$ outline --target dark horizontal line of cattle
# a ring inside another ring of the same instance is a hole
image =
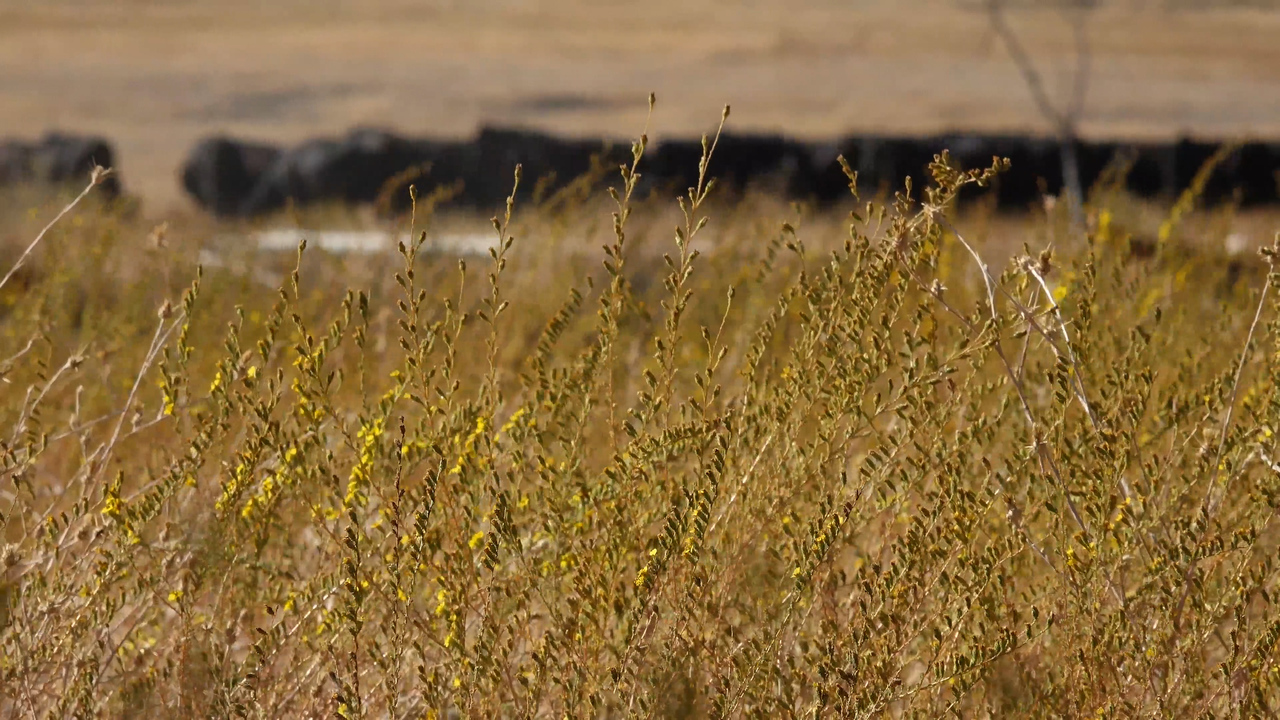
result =
[[[222,217],[250,217],[282,209],[290,200],[299,206],[320,202],[366,203],[389,197],[392,211],[407,206],[409,178],[422,190],[461,182],[454,204],[490,209],[501,204],[510,192],[513,166],[522,163],[527,193],[537,179],[554,176],[561,184],[590,172],[594,161],[614,167],[629,160],[629,143],[562,138],[526,130],[485,128],[467,142],[411,138],[376,129],[360,128],[343,137],[310,140],[288,149],[224,137],[207,138],[193,149],[183,169],[183,187],[202,206]],[[1057,141],[1032,137],[959,135],[913,138],[857,136],[829,142],[801,142],[781,136],[726,134],[720,138],[708,172],[731,197],[755,185],[793,199],[829,202],[848,197],[848,182],[836,159],[841,154],[857,172],[862,190],[899,189],[909,175],[919,180],[936,153],[946,147],[964,168],[988,167],[995,156],[1009,158],[1012,164],[993,189],[998,208],[1025,208],[1045,194],[1058,194],[1063,184],[1061,149]],[[1143,197],[1171,196],[1190,185],[1195,174],[1218,149],[1218,143],[1183,140],[1173,143],[1082,142],[1075,147],[1083,184],[1090,185],[1116,161],[1131,163],[1126,182],[1129,190]],[[1245,205],[1279,202],[1280,143],[1244,143],[1218,167],[1204,191],[1208,203],[1236,197]],[[667,140],[650,149],[641,165],[642,194],[650,189],[678,193],[696,184],[702,148],[699,140]],[[616,170],[606,177],[616,184]]]
[[[295,204],[385,202],[386,211],[402,211],[409,203],[407,186],[411,181],[424,193],[440,185],[457,188],[451,204],[491,211],[500,206],[510,192],[513,166],[523,164],[522,195],[528,196],[541,178],[556,187],[599,168],[613,168],[630,159],[629,142],[563,138],[528,130],[484,127],[472,139],[456,141],[407,137],[375,128],[358,128],[341,137],[320,138],[285,147],[222,136],[206,138],[192,149],[181,168],[182,187],[202,207],[222,218],[261,216]],[[920,181],[935,153],[945,148],[965,168],[988,167],[993,157],[1010,158],[1011,166],[989,191],[1000,209],[1024,209],[1046,194],[1058,194],[1063,187],[1062,152],[1056,140],[1029,136],[953,134],[919,138],[856,136],[825,142],[804,142],[777,135],[727,134],[721,137],[707,174],[719,179],[718,196],[737,196],[754,187],[793,199],[828,203],[848,197],[847,181],[835,158],[841,154],[858,173],[862,194],[900,189],[908,176]],[[1220,147],[1216,142],[1185,139],[1168,143],[1080,142],[1075,147],[1082,184],[1089,187],[1111,167],[1127,165],[1126,189],[1143,198],[1171,197],[1190,185],[1195,174]],[[0,185],[21,183],[56,184],[82,181],[94,164],[114,166],[112,145],[103,138],[51,132],[37,141],[0,140]],[[1208,204],[1234,199],[1245,205],[1280,203],[1280,143],[1248,142],[1241,145],[1215,169],[1203,192]],[[641,196],[651,191],[675,195],[696,184],[702,148],[700,139],[662,141],[649,149],[641,165]],[[117,175],[105,188],[111,197],[122,192]],[[616,168],[606,172],[604,182],[618,183]]]
[[[95,166],[114,167],[115,154],[111,143],[102,137],[69,134],[54,131],[34,141],[28,141],[12,138],[0,138],[0,188],[9,185],[59,185],[85,182]],[[109,199],[120,195],[122,188],[117,176],[110,176],[99,186]]]

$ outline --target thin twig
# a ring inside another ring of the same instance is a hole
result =
[[[1265,283],[1243,348],[1238,362],[1214,460],[1210,480],[1201,504],[1200,515],[1204,518],[1203,527],[1207,529],[1209,520],[1215,509],[1213,501],[1214,489],[1218,482],[1229,429],[1232,420],[1242,375],[1257,326],[1261,317],[1272,281],[1272,273],[1269,272]],[[1183,574],[1183,591],[1176,604],[1173,616],[1174,627],[1180,632],[1182,611],[1192,589],[1191,577],[1197,562],[1192,558]],[[1280,235],[1277,235],[1277,244],[1280,245]]]
[[[89,484],[107,463],[114,448],[119,439],[121,430],[129,410],[132,406],[143,378],[152,365],[160,350],[164,345],[166,335],[165,330],[166,318],[162,316],[158,324],[146,354],[133,383],[122,412],[117,420],[112,436],[103,448],[101,456],[95,461],[96,467],[90,475],[85,485]],[[175,326],[183,321],[181,315],[175,322]]]
[[[1017,35],[1008,24],[1004,15],[1004,4],[1002,0],[988,0],[988,12],[992,28],[1001,39],[1022,76],[1039,111],[1054,124],[1055,130],[1060,132],[1072,124],[1070,116],[1056,108],[1049,96],[1042,78]]]
[[[1090,529],[1071,498],[1069,490],[1060,474],[1056,461],[1045,445],[1023,388],[1005,354],[998,337],[998,326],[999,312],[995,299],[995,282],[991,276],[987,265],[976,251],[936,209],[932,209],[933,216],[940,219],[972,256],[980,270],[986,286],[991,315],[991,320],[994,333],[993,346],[1007,373],[1018,395],[1024,415],[1032,433],[1033,445],[1043,464],[1050,469],[1058,484],[1066,504],[1074,520],[1086,536],[1091,535]]]
[[[11,382],[3,376],[11,369],[12,364],[25,355],[32,349],[36,340],[39,336],[34,336],[28,340],[25,346],[18,352],[6,359],[0,362],[0,379],[7,383]]]
[[[1260,295],[1259,300],[1236,370],[1226,412],[1221,429],[1213,466],[1213,473],[1210,485],[1206,492],[1204,503],[1205,512],[1211,512],[1211,504],[1212,490],[1221,470],[1221,462],[1240,387],[1240,382],[1257,327],[1261,318],[1265,303],[1271,284],[1270,273]]]
[[[4,286],[24,263],[36,247],[43,239],[50,229],[81,202],[95,186],[104,181],[111,171],[96,165],[91,174],[90,182],[80,194],[70,203],[66,206],[46,225],[28,246],[11,269],[0,281],[0,289]]]
[[[1082,10],[1072,23],[1077,57],[1076,76],[1073,83],[1073,95],[1070,105],[1064,110],[1057,109],[1049,97],[1044,81],[1018,37],[1006,21],[1003,0],[988,0],[987,6],[991,27],[1001,39],[1022,76],[1039,111],[1052,125],[1059,141],[1063,180],[1069,195],[1068,204],[1074,229],[1082,230],[1086,225],[1082,207],[1084,201],[1083,188],[1075,146],[1080,118],[1084,108],[1090,62],[1085,20]]]
[[[1076,387],[1076,397],[1085,411],[1095,431],[1100,429],[1100,424],[1087,398],[1080,369],[1071,346],[1065,321],[1061,313],[1061,309],[1041,274],[1029,263],[1025,270],[1037,281],[1051,307],[1053,313],[1058,322],[1058,330],[1061,334],[1064,342],[1064,354],[1072,369]],[[1129,495],[1127,486],[1125,495]]]
[[[946,219],[938,208],[928,208],[929,216],[940,220],[944,227],[948,228],[971,255],[980,269],[987,287],[989,301],[991,305],[991,325],[993,333],[992,345],[1018,395],[1024,415],[1030,427],[1033,445],[1043,469],[1048,468],[1074,521],[1087,539],[1093,535],[1071,496],[1070,490],[1048,445],[1041,436],[1024,391],[1003,350],[999,337],[998,310],[995,304],[994,281],[991,277],[987,266],[978,253]],[[1112,576],[1108,575],[1104,580],[1124,619],[1136,633],[1139,629],[1138,623],[1131,617],[1124,594]],[[1159,697],[1152,678],[1148,678],[1148,688],[1153,696]],[[1280,246],[1280,235],[1276,243]],[[1188,593],[1191,586],[1187,583]]]

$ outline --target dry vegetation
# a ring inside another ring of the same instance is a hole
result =
[[[0,706],[7,717],[943,717],[1255,717],[1280,712],[1276,555],[1280,481],[1280,310],[1265,259],[1232,257],[1183,240],[1223,229],[1225,212],[1161,211],[1150,243],[1133,243],[1119,227],[1143,216],[1107,186],[1094,189],[1089,240],[1071,237],[1062,206],[1021,220],[1019,230],[1035,246],[1001,272],[979,211],[959,220],[952,199],[959,187],[985,178],[935,164],[935,182],[838,218],[759,202],[718,206],[709,181],[679,201],[630,196],[644,165],[642,140],[615,183],[612,216],[569,192],[494,220],[500,250],[483,263],[427,254],[412,244],[392,256],[345,260],[300,250],[273,291],[248,275],[192,268],[184,238],[157,231],[143,246],[139,222],[86,201],[58,224],[1,290],[3,579],[0,588]],[[573,249],[596,228],[610,237],[602,256]],[[417,198],[415,229],[432,224],[437,197]],[[49,214],[10,220],[34,233]]]

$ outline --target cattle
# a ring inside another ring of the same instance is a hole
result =
[[[475,165],[466,176],[465,195],[467,202],[482,207],[489,207],[502,202],[511,192],[515,164],[522,165],[521,197],[530,198],[540,181],[552,187],[565,184],[587,174],[592,168],[593,158],[612,169],[629,159],[628,143],[597,140],[565,139],[526,129],[486,127],[482,127],[473,142]]]
[[[219,136],[203,139],[189,154],[182,171],[183,187],[199,205],[221,217],[244,217],[264,214],[282,209],[291,201],[299,205],[330,201],[353,203],[369,202],[375,199],[386,182],[404,170],[424,163],[432,157],[427,143],[408,140],[378,128],[356,128],[345,137],[311,139],[289,149]]]
[[[257,215],[281,209],[289,201],[301,206],[322,202],[369,203],[379,199],[388,184],[411,171],[430,176],[432,183],[444,184],[457,179],[474,165],[475,156],[458,143],[409,139],[382,129],[365,127],[357,128],[344,137],[312,139],[281,153],[260,177],[240,209],[242,215]],[[398,209],[406,207],[409,199],[407,192],[391,194],[392,205]]]
[[[1271,143],[1251,142],[1241,146],[1238,151],[1238,163],[1235,168],[1235,188],[1239,188],[1241,204],[1248,206],[1275,203],[1280,200],[1280,143]]]
[[[15,139],[0,139],[0,186],[21,184],[32,181],[31,152],[31,144]]]
[[[1128,143],[1118,149],[1115,160],[1128,168],[1124,178],[1125,186],[1130,193],[1141,198],[1158,198],[1168,200],[1178,193],[1178,169],[1176,163],[1176,149],[1172,144],[1151,143]]]
[[[916,139],[869,137],[849,139],[846,157],[859,172],[860,184],[876,192],[896,192],[905,188],[907,178],[911,178],[914,198],[922,198],[922,187],[932,181],[931,164],[946,149],[954,165],[965,171],[981,171],[991,167],[996,158],[1009,158],[1011,169],[995,177],[989,189],[968,184],[961,192],[962,201],[990,196],[999,209],[1024,209],[1039,198],[1042,193],[1055,191],[1061,182],[1061,157],[1057,143],[1047,139],[1000,135],[980,135],[950,134]]]
[[[832,143],[823,143],[811,146],[810,156],[815,188],[814,194],[817,201],[826,202],[849,197],[848,180],[838,160],[839,155],[843,157],[851,170],[857,173],[859,194],[864,197],[902,187],[895,183],[898,161],[890,158],[898,151],[885,149],[888,138],[870,135],[862,135],[843,138]]]
[[[741,195],[751,186],[787,197],[802,197],[819,193],[819,180],[810,148],[803,143],[777,135],[723,133],[716,142],[705,179],[716,178],[723,194],[735,197]],[[668,192],[683,194],[698,184],[701,159],[703,155],[702,140],[669,140],[662,142],[645,162],[642,172],[646,173],[649,184]]]
[[[11,139],[0,141],[0,185],[32,184],[49,187],[80,186],[87,182],[95,166],[114,167],[114,152],[110,143],[102,137],[76,135],[53,130],[34,142]],[[122,187],[118,174],[113,174],[100,184],[98,191],[108,199],[114,199],[122,193]]]
[[[522,199],[528,200],[536,187],[559,187],[603,164],[608,170],[629,161],[628,143],[562,138],[532,130],[483,126],[472,139],[457,141],[405,137],[379,128],[357,128],[344,136],[312,139],[286,150],[224,138],[210,138],[194,148],[183,171],[183,184],[197,202],[219,216],[253,216],[279,210],[291,202],[301,205],[324,202],[366,203],[385,200],[387,209],[403,211],[410,201],[404,186],[413,181],[423,193],[443,185],[460,188],[452,204],[496,211],[511,191],[513,166],[523,165]],[[718,197],[738,198],[753,187],[788,198],[827,204],[849,198],[847,179],[836,159],[841,154],[857,173],[863,197],[900,191],[910,176],[918,199],[930,178],[928,165],[945,148],[962,169],[984,169],[997,157],[1010,159],[1011,167],[994,180],[992,189],[966,188],[961,201],[987,197],[1000,210],[1024,210],[1036,205],[1041,195],[1063,192],[1066,157],[1074,158],[1083,192],[1103,181],[1122,182],[1138,197],[1169,199],[1185,188],[1218,146],[1190,140],[1164,144],[1077,140],[1065,146],[1055,138],[1012,135],[951,134],[912,138],[861,134],[831,141],[802,142],[776,134],[723,133],[719,139],[706,176],[719,180]],[[1218,166],[1205,188],[1206,203],[1238,196],[1244,204],[1276,201],[1280,146],[1253,142],[1241,147]],[[697,184],[703,148],[700,140],[675,138],[654,144],[642,163],[640,193],[681,194]],[[22,151],[0,152],[0,179],[31,165]]]
[[[1181,137],[1173,146],[1175,170],[1174,189],[1179,192],[1189,187],[1200,170],[1213,156],[1220,149],[1218,144]],[[1225,168],[1220,164],[1206,182],[1203,196],[1206,202],[1215,203],[1228,199],[1231,194],[1231,181],[1227,176],[1233,173],[1224,172]],[[1232,158],[1227,158],[1223,164],[1232,164]]]
[[[959,155],[952,157],[966,168],[990,166],[991,162],[989,151],[978,138],[952,137],[898,138],[875,135],[860,135],[847,137],[834,143],[811,144],[811,196],[821,202],[848,198],[848,181],[836,157],[843,156],[850,169],[857,173],[859,194],[865,199],[878,195],[889,197],[904,189],[908,177],[912,179],[913,197],[921,198],[920,189],[932,179],[928,169],[935,156],[945,149],[951,149]]]
[[[255,216],[279,210],[289,202],[302,206],[320,202],[369,203],[387,197],[390,210],[405,210],[410,198],[403,185],[411,180],[423,190],[458,184],[462,190],[455,202],[464,205],[492,209],[511,193],[514,165],[523,164],[523,194],[531,192],[540,178],[553,178],[563,184],[589,171],[594,157],[615,164],[625,157],[602,141],[566,140],[527,130],[484,128],[470,141],[448,141],[407,138],[380,128],[357,128],[342,138],[315,138],[278,153],[253,177],[244,171],[242,146],[228,149],[214,141],[204,141],[191,155],[202,169],[192,176],[218,178],[217,186],[229,186],[243,192],[243,197],[229,198],[221,215]],[[205,208],[218,208],[217,199],[227,193],[206,193],[199,190],[199,183],[187,183],[187,191]]]
[[[362,146],[372,147],[372,143],[362,143],[359,138],[350,143],[337,138],[317,138],[302,143],[281,153],[259,178],[241,207],[240,212],[245,215],[259,215],[283,209],[290,202],[302,206],[324,201],[358,202],[357,197],[349,197],[345,192],[359,184],[374,184],[373,193],[387,177],[373,177],[359,171],[368,166],[376,165],[376,161],[360,157]],[[362,194],[366,192],[363,188],[355,191]]]
[[[1023,210],[1038,202],[1043,193],[1059,193],[1062,182],[1062,156],[1060,144],[1054,139],[1005,135],[986,136],[959,135],[939,138],[934,141],[934,147],[948,149],[953,160],[964,170],[981,170],[990,168],[996,158],[1007,158],[1010,162],[1009,168],[995,177],[990,190],[968,185],[962,192],[961,199],[965,200],[992,195],[998,209]]]
[[[219,217],[235,217],[242,214],[244,204],[261,178],[280,156],[282,150],[274,145],[242,141],[222,135],[201,140],[190,153],[182,166],[181,177],[183,188],[201,206]]]
[[[865,135],[846,138],[835,146],[859,175],[859,187],[866,193],[901,190],[910,175],[916,188],[929,179],[927,168],[934,155],[946,148],[961,169],[989,168],[993,157],[1010,158],[1010,168],[996,178],[990,191],[967,187],[961,199],[971,199],[994,192],[996,207],[1005,210],[1029,208],[1043,194],[1056,195],[1065,188],[1063,147],[1056,139],[1006,135],[949,135],[912,139]],[[1170,201],[1191,184],[1197,172],[1218,149],[1217,144],[1184,140],[1174,143],[1153,143],[1077,140],[1070,146],[1076,161],[1082,190],[1087,193],[1101,181],[1116,182],[1138,197]],[[1243,205],[1280,201],[1280,144],[1247,143],[1225,158],[1208,178],[1202,197],[1206,204],[1215,204],[1237,195]],[[828,146],[819,146],[814,155],[823,158],[815,163],[819,199],[826,200],[844,197],[846,182]]]
[[[1192,185],[1197,175],[1222,147],[1222,143],[1181,138],[1173,143],[1153,143],[1084,142],[1078,145],[1081,161],[1081,174],[1086,188],[1100,180],[1109,166],[1125,174],[1111,179],[1123,182],[1123,187],[1135,196],[1171,201]],[[1280,145],[1252,142],[1245,143],[1231,151],[1214,166],[1201,189],[1200,200],[1204,205],[1214,205],[1236,198],[1245,206],[1279,201],[1276,172],[1280,170]]]
[[[439,188],[457,189],[463,194],[452,196],[455,203],[464,203],[467,199],[466,187],[479,167],[478,153],[474,146],[467,142],[414,139],[412,150],[404,161],[395,164],[402,167],[379,185],[379,200],[386,200],[384,210],[394,213],[406,212],[412,206],[412,198],[408,189],[411,184],[416,186],[421,198]]]
[[[32,161],[35,176],[39,181],[52,185],[77,184],[85,182],[95,166],[114,167],[114,154],[111,144],[103,138],[95,136],[81,136],[52,131],[43,137],[33,148]],[[110,198],[118,197],[122,190],[118,174],[112,174],[101,184],[99,192]]]
[[[1126,179],[1127,190],[1141,197],[1159,197],[1168,201],[1193,185],[1196,177],[1224,146],[1218,143],[1182,138],[1171,144],[1148,144],[1132,149],[1134,161]],[[1280,168],[1280,155],[1275,146],[1256,142],[1248,142],[1235,147],[1218,159],[1204,180],[1200,193],[1201,203],[1213,205],[1236,198],[1245,206],[1273,202],[1278,199],[1276,173]]]

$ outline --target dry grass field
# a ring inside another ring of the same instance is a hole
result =
[[[651,136],[713,129],[727,100],[735,126],[817,136],[853,130],[1040,129],[1040,120],[983,19],[948,4],[725,2],[392,3],[0,2],[0,133],[36,134],[50,124],[112,136],[143,207],[19,188],[0,196],[0,718],[698,718],[1248,718],[1280,715],[1280,218],[1275,208],[1204,207],[1195,181],[1173,204],[1133,199],[1118,177],[1096,183],[1081,207],[1086,228],[1054,198],[1014,215],[959,195],[998,170],[960,172],[941,155],[912,191],[855,197],[824,211],[757,193],[730,199],[704,177],[680,199],[635,190],[651,147],[638,139],[605,194],[584,183],[497,210],[487,255],[439,250],[431,238],[471,233],[478,219],[419,196],[412,216],[390,220],[342,207],[308,207],[271,220],[304,228],[386,230],[414,239],[379,254],[215,242],[245,229],[183,208],[173,171],[191,140],[215,129],[286,141],[366,122],[461,136],[485,120],[640,139],[647,91],[659,92]],[[1086,133],[1280,133],[1280,19],[1256,10],[1198,12],[1107,7],[1090,28],[1098,47]],[[1018,12],[1012,19],[1048,69],[1071,54],[1054,15]]]
[[[107,134],[119,144],[121,170],[133,188],[160,209],[180,200],[174,171],[196,138],[220,130],[284,142],[343,130],[356,123],[375,123],[415,133],[466,135],[481,122],[518,123],[570,134],[616,135],[643,122],[645,95],[657,91],[664,108],[653,135],[701,133],[726,101],[735,107],[732,128],[776,130],[817,138],[851,131],[927,132],[953,128],[1047,130],[983,12],[949,1],[752,0],[748,2],[459,1],[407,2],[403,0],[228,2],[53,1],[36,3],[2,0],[0,9],[0,134],[35,134],[50,126]],[[1132,136],[1280,134],[1280,14],[1252,8],[1188,10],[1178,3],[1109,3],[1095,13],[1089,27],[1095,54],[1084,132]],[[1011,10],[1010,18],[1055,88],[1068,81],[1072,48],[1067,26],[1055,11]]]
[[[1280,312],[1279,235],[1264,254],[1227,251],[1229,232],[1276,225],[1274,217],[1196,208],[1194,192],[1174,209],[1141,204],[1099,186],[1088,202],[1089,235],[1073,232],[1062,202],[1014,221],[952,206],[964,176],[938,163],[931,187],[847,214],[812,214],[766,197],[725,204],[702,184],[681,202],[631,196],[630,169],[614,180],[615,200],[559,197],[499,214],[493,256],[461,258],[412,242],[384,255],[338,256],[314,248],[195,268],[207,227],[180,223],[153,230],[144,217],[83,202],[60,220],[13,275],[0,280],[0,529],[0,713],[7,717],[498,718],[1263,717],[1280,711],[1280,619],[1273,603],[1280,586]],[[60,205],[18,202],[2,221],[23,239],[37,236]],[[438,221],[424,197],[414,224],[431,235]],[[6,242],[2,268],[13,267],[24,242]]]

